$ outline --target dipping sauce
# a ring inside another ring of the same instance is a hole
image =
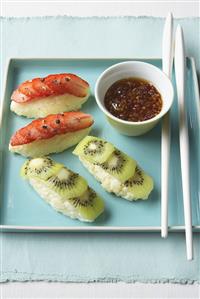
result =
[[[110,86],[105,95],[104,102],[106,109],[113,115],[118,118],[123,120],[137,122],[144,121],[150,119],[159,114],[162,108],[162,99],[160,94],[156,88],[149,82],[143,79],[137,78],[126,78],[115,82],[115,83]]]

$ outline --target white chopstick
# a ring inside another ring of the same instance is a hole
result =
[[[168,198],[169,194],[168,190],[169,180],[169,171],[170,149],[170,117],[169,113],[163,118],[162,125],[161,148],[161,237],[166,238],[168,234]],[[172,66],[173,62],[173,17],[171,13],[169,13],[166,19],[163,33],[162,52],[162,68],[164,73],[171,79]]]
[[[182,29],[179,24],[176,31],[175,46],[175,72],[177,91],[178,104],[179,120],[179,130],[180,148],[181,170],[182,179],[183,199],[184,210],[185,226],[186,248],[188,261],[193,259],[193,247],[192,224],[191,208],[190,199],[190,176],[189,153],[189,149],[188,130],[186,113],[184,101],[185,101],[185,50],[183,33]]]

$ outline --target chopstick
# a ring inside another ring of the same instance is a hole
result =
[[[175,41],[175,73],[177,92],[178,103],[179,121],[179,137],[180,147],[181,169],[182,178],[183,200],[184,211],[185,225],[185,234],[186,242],[187,260],[193,260],[193,247],[192,224],[192,220],[190,198],[190,177],[189,154],[189,149],[188,130],[186,112],[184,101],[185,101],[185,50],[183,33],[182,29],[180,25],[177,26]]]
[[[170,149],[170,116],[169,111],[163,119],[162,124],[161,148],[161,237],[166,238],[168,234],[168,199],[169,171]],[[164,73],[171,79],[172,66],[173,60],[173,17],[171,13],[169,13],[166,19],[163,33],[162,50],[162,68]]]

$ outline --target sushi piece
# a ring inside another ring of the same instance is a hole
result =
[[[11,98],[12,102],[11,103],[10,110],[14,112],[19,115],[25,116],[29,118],[33,118],[44,117],[50,114],[62,113],[63,112],[79,110],[84,102],[85,103],[88,98],[90,93],[89,88],[89,84],[85,81],[79,77],[73,74],[63,73],[65,74],[58,74],[50,75],[44,78],[35,78],[31,80],[26,81],[19,85],[17,89],[12,93]]]
[[[25,161],[20,173],[23,178],[28,180],[30,184],[41,197],[57,211],[74,219],[87,222],[93,222],[104,210],[104,202],[96,193],[93,189],[89,187],[86,180],[78,174],[70,170],[62,164],[57,163],[48,157],[40,157]]]
[[[9,146],[9,150],[27,157],[34,157],[46,155],[50,153],[54,153],[61,152],[72,146],[76,144],[88,134],[90,130],[93,123],[93,119],[91,115],[80,112],[66,112],[62,114],[55,114],[47,116],[48,117],[38,119],[33,121],[26,126],[20,129],[11,137]]]
[[[73,153],[78,156],[80,160],[83,164],[88,170],[101,184],[104,189],[130,201],[141,199],[147,199],[153,188],[153,182],[152,178],[148,175],[138,166],[136,161],[115,147],[110,143],[102,139],[95,137],[91,136],[87,136],[77,145]]]

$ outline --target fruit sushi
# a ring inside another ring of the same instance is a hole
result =
[[[104,210],[104,202],[96,193],[93,189],[89,187],[86,180],[78,174],[70,170],[62,164],[57,163],[48,157],[39,157],[26,161],[21,169],[21,176],[29,181],[30,184],[39,195],[58,212],[75,219],[86,222],[93,222]]]
[[[11,98],[12,102],[10,107],[12,111],[19,115],[25,116],[29,118],[33,118],[44,117],[50,114],[62,113],[63,112],[79,110],[84,102],[85,103],[89,96],[90,92],[89,84],[81,78],[73,74],[64,73],[62,74],[56,74],[50,75],[44,78],[35,78],[31,80],[26,81],[19,85],[17,89],[12,93]]]
[[[76,144],[87,135],[91,129],[93,123],[93,119],[91,115],[80,112],[67,112],[60,114],[55,114],[47,116],[48,117],[38,119],[33,121],[26,126],[18,130],[11,138],[9,146],[9,151],[20,154],[27,157],[34,157],[46,155],[50,153],[56,153],[61,152],[70,147]]]
[[[77,145],[73,153],[78,156],[80,160],[83,164],[94,177],[101,183],[102,187],[106,190],[130,201],[141,199],[147,199],[153,188],[153,182],[152,178],[141,169],[138,165],[136,161],[115,147],[110,143],[102,139],[95,137],[91,136],[87,136]]]

